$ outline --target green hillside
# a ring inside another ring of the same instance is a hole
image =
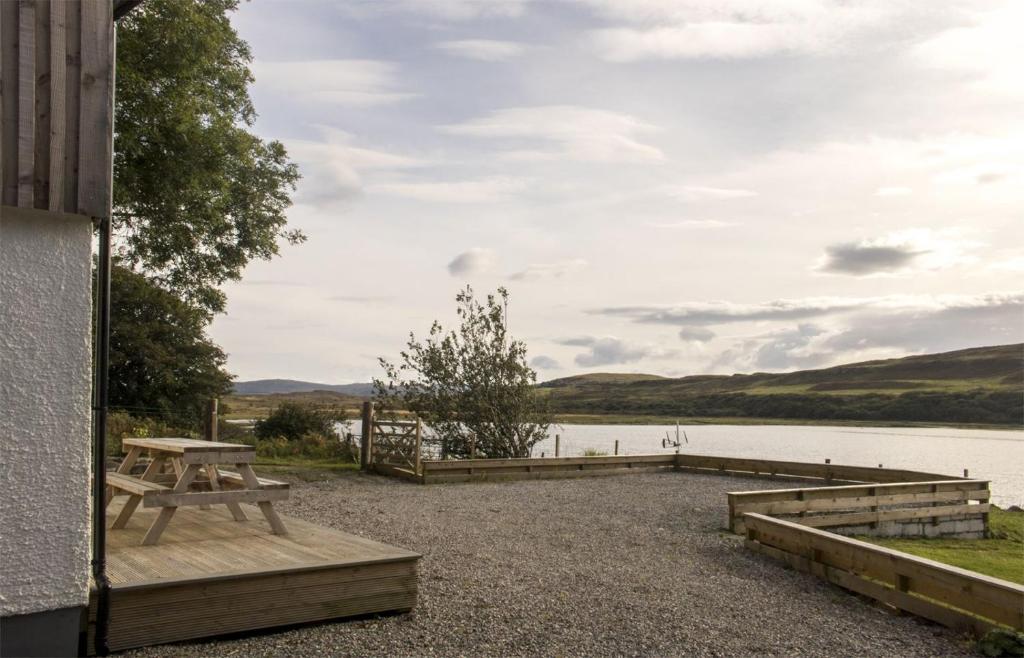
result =
[[[891,421],[1020,425],[1024,416],[1024,343],[843,365],[829,368],[788,373],[760,373],[725,376],[709,375],[669,378],[647,375],[588,374],[541,383],[540,390],[548,396],[554,410],[561,414],[622,414],[690,417],[783,418],[815,420]]]

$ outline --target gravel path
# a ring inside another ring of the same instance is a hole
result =
[[[353,476],[320,483],[295,484],[292,499],[279,507],[284,513],[421,552],[419,605],[411,614],[316,625],[230,640],[169,645],[130,652],[134,656],[270,656],[274,655],[437,656],[676,656],[798,655],[817,656],[930,656],[971,655],[971,645],[944,629],[912,618],[890,615],[834,587],[746,551],[736,538],[721,531],[726,514],[726,491],[776,487],[767,481],[672,473],[651,473],[607,477],[484,484],[420,486],[375,476]]]

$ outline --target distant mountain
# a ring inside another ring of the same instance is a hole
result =
[[[263,379],[234,383],[234,394],[239,395],[262,395],[299,393],[319,391],[327,391],[357,397],[367,397],[372,394],[373,386],[369,383],[333,384],[326,384],[286,379]]]
[[[1021,424],[1024,386],[1024,343],[850,364],[830,368],[783,373],[712,375],[665,378],[652,375],[586,374],[549,381],[540,385],[557,414],[614,414],[862,420],[871,421],[916,421],[931,422]]]

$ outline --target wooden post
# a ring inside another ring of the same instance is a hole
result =
[[[963,468],[963,477],[966,478],[964,479],[969,478],[969,471],[966,467],[964,470]]]
[[[556,458],[560,456],[560,435],[556,434],[555,439],[555,456]]]
[[[364,401],[362,408],[362,431],[360,451],[360,466],[361,470],[366,470],[372,462],[371,456],[372,444],[372,429],[373,405],[371,401]]]
[[[218,398],[211,398],[208,402],[205,417],[204,435],[206,440],[211,441],[217,441],[218,433]]]
[[[421,465],[422,422],[418,416],[416,419],[415,442],[415,473],[420,475]]]
[[[619,452],[619,440],[615,440],[614,447],[614,455],[618,456]]]

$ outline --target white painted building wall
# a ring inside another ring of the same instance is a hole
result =
[[[90,547],[91,279],[91,223],[87,217],[0,206],[0,477],[0,617],[87,605]]]

